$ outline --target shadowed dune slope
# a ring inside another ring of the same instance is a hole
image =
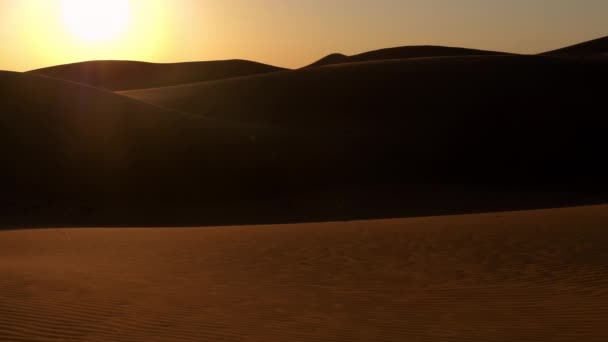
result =
[[[251,61],[239,60],[227,60],[223,61],[193,62],[168,64],[160,64],[130,61],[93,61],[71,64],[50,67],[31,71],[31,73],[67,80],[112,91],[134,89],[150,88],[213,80],[278,71],[284,69]]]
[[[553,193],[566,193],[567,205],[583,198],[603,199],[607,169],[603,158],[608,118],[595,109],[602,104],[603,88],[595,82],[606,80],[606,64],[538,57],[465,57],[349,64],[125,93],[136,98],[180,110],[173,112],[102,90],[30,74],[4,73],[0,74],[0,151],[7,166],[0,170],[0,184],[5,194],[1,206],[3,223],[20,225],[181,224],[193,225],[315,221],[389,217],[435,213],[488,210],[556,205]],[[517,196],[505,195],[505,189],[512,189]],[[208,115],[187,115],[184,110]]]
[[[463,48],[436,46],[406,46],[400,47],[389,48],[371,51],[355,55],[349,56],[341,54],[331,54],[308,66],[309,67],[315,67],[327,65],[350,63],[385,60],[430,57],[464,56],[483,55],[504,55],[508,53]]]
[[[604,55],[608,54],[608,36],[601,38],[597,39],[567,47],[543,53],[545,55]]]
[[[608,232],[608,206],[508,213],[339,223],[196,229],[57,229],[0,232],[0,340],[5,341],[312,341],[332,341],[509,342],[513,341],[598,342],[608,341]]]
[[[262,167],[264,156],[252,148],[251,135],[256,134],[263,137],[273,137],[269,130],[255,126],[224,123],[162,109],[102,90],[56,79],[27,74],[0,72],[0,153],[3,159],[3,167],[0,171],[0,186],[3,192],[0,208],[4,221],[15,215],[32,220],[37,220],[36,210],[63,210],[67,204],[89,205],[103,212],[105,206],[133,206],[133,210],[148,198],[170,204],[174,198],[185,201],[196,194],[211,198],[221,190],[233,193],[230,188],[238,188],[238,179],[246,179],[250,167]],[[237,170],[243,174],[234,182]]]
[[[334,148],[338,158],[359,158],[358,170],[370,163],[386,171],[385,176],[400,175],[408,179],[441,181],[454,180],[472,182],[486,181],[501,182],[515,179],[547,183],[598,178],[605,166],[598,156],[605,143],[601,137],[608,124],[608,118],[596,108],[603,108],[603,83],[608,75],[608,63],[568,60],[531,56],[491,56],[487,57],[453,57],[358,63],[307,69],[220,81],[122,93],[139,100],[185,111],[234,121],[277,125],[294,132],[307,130],[307,134],[325,142],[329,152]]]

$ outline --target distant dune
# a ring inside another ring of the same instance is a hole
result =
[[[324,57],[316,62],[306,67],[315,67],[320,66],[337,64],[348,63],[349,56],[342,54],[338,53],[334,53]]]
[[[344,128],[376,126],[391,128],[395,124],[408,124],[428,120],[436,128],[451,120],[540,120],[544,118],[572,118],[574,112],[594,116],[593,112],[582,111],[600,98],[599,86],[608,69],[608,64],[563,60],[534,56],[466,56],[354,63],[282,72],[210,82],[195,83],[181,86],[120,92],[135,99],[190,113],[202,114],[219,119],[267,124],[291,124],[298,127],[307,126],[322,129],[336,126]]]
[[[94,61],[55,66],[31,71],[31,73],[67,80],[113,91],[159,87],[213,80],[264,73],[274,72],[284,69],[264,64],[242,60],[228,60],[224,61],[195,62],[167,64],[161,64],[127,61]]]
[[[436,46],[406,46],[402,47],[389,48],[371,51],[351,56],[336,53],[329,55],[307,67],[314,67],[328,65],[361,62],[398,59],[402,59],[428,57],[466,56],[481,55],[504,55],[508,53],[463,48]]]
[[[608,341],[608,231],[608,206],[523,212],[341,223],[193,229],[55,229],[0,232],[0,341],[287,341],[338,341],[351,342],[456,341],[487,342],[510,341],[597,342]]]
[[[600,83],[606,72],[607,64],[558,60],[545,57],[525,56],[477,56],[386,61],[330,66],[320,69],[305,69],[173,87],[122,92],[122,94],[144,101],[187,112],[203,114],[220,119],[263,123],[308,125],[319,128],[335,125],[350,127],[362,122],[382,126],[397,122],[438,115],[435,124],[440,125],[441,121],[468,116],[483,115],[488,121],[502,116],[498,114],[491,114],[486,111],[508,112],[510,116],[537,118],[548,116],[555,117],[557,113],[569,114],[560,106],[569,105],[578,112],[597,99]],[[570,98],[559,98],[558,93],[567,94]],[[582,90],[578,82],[585,80]]]
[[[170,108],[224,120],[270,125],[322,142],[326,155],[335,155],[332,166],[340,160],[353,162],[344,172],[344,178],[373,165],[383,181],[393,176],[407,182],[413,179],[431,184],[448,182],[483,183],[525,182],[544,183],[583,182],[592,179],[601,179],[606,166],[598,157],[606,144],[602,137],[608,126],[608,118],[596,109],[603,108],[603,82],[608,76],[608,64],[532,56],[479,56],[419,59],[356,63],[298,70],[212,82],[122,93],[136,99]]]
[[[437,47],[411,47],[380,50],[355,56],[330,55],[309,68],[288,70],[246,61],[158,64],[112,61],[85,62],[22,73],[0,72],[0,341],[355,341],[468,341],[475,342],[542,341],[608,341],[608,208],[607,117],[604,112],[608,59],[592,57],[604,53],[605,38],[539,56],[499,55],[495,52]],[[96,227],[146,227],[140,229]]]
[[[604,55],[608,54],[608,36],[605,37],[578,44],[544,53],[544,55]]]

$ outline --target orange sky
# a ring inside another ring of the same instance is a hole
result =
[[[65,0],[0,0],[0,36],[3,47],[0,57],[0,69],[22,71],[52,65],[94,59],[125,59],[164,62],[242,58],[288,67],[300,67],[332,52],[351,54],[384,47],[421,44],[435,44],[528,53],[534,53],[608,35],[608,0],[458,0],[230,0],[109,0],[128,3],[128,21],[108,38],[103,28],[90,27],[93,18],[72,13],[66,18]],[[90,39],[102,35],[104,40]],[[95,2],[100,0],[78,0]]]

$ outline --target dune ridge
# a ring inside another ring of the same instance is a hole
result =
[[[191,229],[69,229],[0,231],[0,341],[131,341],[135,340],[202,341],[431,341],[605,341],[608,337],[605,326],[608,321],[607,240],[608,206],[598,206],[509,213],[317,224]]]
[[[178,63],[151,63],[147,62],[110,60],[90,61],[53,66],[30,71],[30,73],[49,76],[84,84],[112,91],[123,91],[171,86],[281,71],[287,69],[251,61],[234,59],[234,60],[186,62]],[[401,59],[434,57],[507,55],[515,55],[511,53],[467,48],[429,45],[418,45],[387,48],[365,52],[350,56],[339,53],[330,54],[303,68],[352,63]],[[605,37],[543,53],[540,55],[605,55],[608,50]]]
[[[375,61],[386,60],[415,58],[432,57],[463,56],[488,55],[509,55],[508,53],[465,48],[438,46],[425,45],[423,46],[407,46],[388,48],[370,51],[350,56],[337,53],[331,54],[307,66],[308,67],[315,67],[338,64]]]
[[[570,46],[554,50],[543,53],[545,55],[572,55],[576,56],[585,55],[604,55],[608,53],[608,36],[604,37],[577,44]]]
[[[306,69],[160,88],[127,91],[119,93],[141,101],[196,114],[202,114],[224,120],[270,124],[286,124],[309,125],[322,129],[336,125],[351,127],[363,122],[367,125],[386,126],[426,115],[447,120],[458,115],[463,115],[461,107],[468,106],[477,115],[481,107],[510,112],[516,104],[521,111],[532,114],[531,107],[547,106],[546,113],[538,113],[533,116],[548,115],[562,98],[548,99],[552,92],[571,92],[573,96],[584,96],[583,91],[577,91],[573,84],[584,77],[590,77],[584,91],[588,91],[588,101],[593,101],[599,78],[590,74],[596,72],[602,75],[606,72],[607,63],[564,60],[538,56],[461,56],[365,62]],[[530,105],[524,107],[522,102],[511,104],[498,96],[509,96],[518,101],[529,98]],[[445,100],[438,103],[431,100],[440,96]],[[502,109],[492,103],[499,103],[509,109]],[[561,77],[558,86],[554,81]]]
[[[243,60],[162,65],[121,61],[93,61],[22,73],[0,72],[0,341],[312,341],[446,341],[493,342],[520,341],[608,341],[608,204],[605,156],[608,119],[603,112],[608,65],[602,58],[502,55],[485,51],[426,46],[379,50],[354,56],[332,54],[309,68],[286,70]],[[572,49],[596,52],[597,42]]]
[[[90,61],[49,67],[30,71],[30,73],[71,81],[113,91],[159,87],[212,80],[279,71],[285,69],[265,64],[243,60],[226,60],[224,61],[188,62],[180,63],[152,63],[132,61]]]

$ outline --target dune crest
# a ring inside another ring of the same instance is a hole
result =
[[[242,60],[227,60],[223,61],[172,63],[163,64],[128,61],[92,61],[56,66],[30,71],[30,73],[71,81],[113,91],[159,87],[221,79],[235,77],[279,71],[284,69],[260,63]]]
[[[507,55],[507,53],[474,49],[452,47],[436,46],[407,46],[381,49],[362,53],[356,55],[348,56],[337,53],[329,55],[306,67],[315,67],[327,65],[350,63],[375,61],[386,60],[431,57],[464,56],[487,55]]]
[[[585,55],[604,55],[608,54],[608,36],[589,41],[558,49],[550,51],[544,53],[544,55]]]

